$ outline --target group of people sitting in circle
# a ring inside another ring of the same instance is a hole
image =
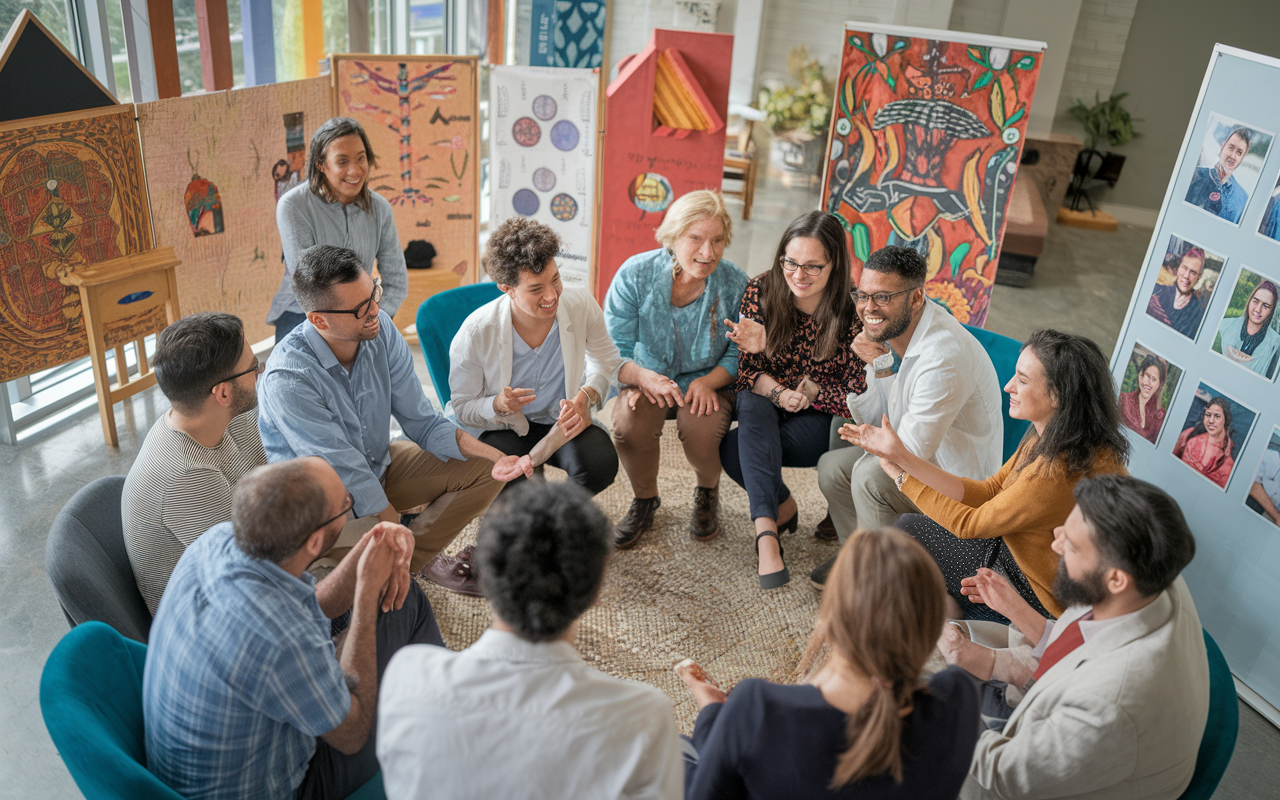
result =
[[[469,316],[451,345],[450,403],[443,414],[428,401],[393,315],[386,202],[366,187],[373,156],[357,123],[339,118],[323,125],[311,143],[308,180],[279,201],[289,296],[276,320],[280,335],[265,365],[256,358],[236,316],[194,313],[162,331],[152,364],[171,409],[150,430],[125,483],[122,513],[130,559],[153,619],[143,687],[147,767],[185,798],[345,798],[381,770],[388,798],[557,797],[1176,798],[1189,783],[1208,711],[1208,666],[1198,616],[1180,574],[1196,544],[1174,499],[1126,473],[1128,448],[1106,359],[1091,340],[1045,329],[1026,341],[1009,385],[1010,416],[1031,423],[1019,450],[1002,465],[1001,393],[992,363],[973,335],[925,295],[926,263],[914,249],[888,246],[867,258],[856,287],[840,221],[823,211],[804,214],[786,229],[769,271],[753,279],[722,257],[733,227],[718,193],[693,191],[673,203],[656,235],[660,248],[631,257],[613,278],[603,310],[586,291],[562,288],[554,231],[523,217],[500,224],[487,241],[484,266],[503,294]],[[670,700],[655,687],[605,675],[586,664],[574,646],[578,620],[598,597],[613,551],[636,547],[656,519],[660,437],[671,418],[696,478],[688,535],[701,542],[719,535],[721,469],[747,490],[763,591],[789,582],[781,536],[798,530],[797,508],[781,468],[816,466],[838,552],[809,576],[824,592],[798,686],[751,679],[725,689],[697,665],[678,670],[700,711],[691,738],[678,736]],[[448,651],[416,574],[455,592],[486,597],[493,625],[466,651]],[[635,496],[624,518],[611,522],[590,498],[613,483],[621,460]],[[477,544],[451,556],[442,551],[477,516]],[[528,480],[547,462],[567,472],[567,482]],[[616,387],[609,432],[593,418]],[[936,647],[951,666],[921,678]]]

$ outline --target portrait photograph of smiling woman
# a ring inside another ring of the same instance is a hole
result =
[[[1273,135],[1218,114],[1210,113],[1206,132],[1185,198],[1186,202],[1233,224],[1238,224],[1258,181],[1261,168],[1273,139]]]
[[[1243,449],[1257,416],[1256,412],[1238,403],[1203,382],[1198,386],[1182,431],[1175,444],[1171,454],[1221,488],[1226,488],[1239,455]]]
[[[1280,357],[1280,329],[1275,312],[1280,293],[1277,283],[1243,267],[1211,349],[1237,364],[1266,379],[1272,379],[1276,373],[1277,361]]]
[[[1124,424],[1152,443],[1156,442],[1165,421],[1168,409],[1177,390],[1183,371],[1141,344],[1136,342],[1120,388],[1119,403],[1120,415]]]

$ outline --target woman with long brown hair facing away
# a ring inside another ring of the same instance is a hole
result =
[[[741,344],[751,329],[763,328],[764,345],[755,353],[740,348],[736,407],[738,427],[728,432],[720,444],[721,461],[727,474],[746,489],[755,526],[760,588],[773,589],[789,583],[778,532],[797,529],[797,506],[781,476],[782,467],[813,467],[828,448],[832,415],[846,415],[846,395],[866,391],[865,364],[850,348],[861,327],[851,295],[850,259],[843,229],[835,215],[815,210],[794,220],[781,238],[771,270],[749,281],[741,301],[739,324],[729,323],[728,338]]]
[[[693,670],[680,672],[700,709],[692,738],[699,760],[685,772],[688,800],[731,798],[860,798],[928,800],[955,800],[965,779],[979,732],[979,696],[976,684],[958,667],[943,669],[924,685],[919,677],[945,623],[945,583],[929,553],[908,535],[891,527],[855,531],[841,548],[827,581],[815,628],[800,669],[811,670],[825,650],[825,660],[803,685],[780,685],[757,679],[744,680],[727,695],[711,683],[697,680]]]
[[[973,480],[953,475],[907,451],[885,417],[882,428],[868,424],[857,426],[857,444],[880,458],[882,467],[924,514],[906,514],[895,523],[922,543],[935,558],[947,583],[948,593],[957,603],[949,614],[1009,624],[1006,618],[984,605],[969,602],[960,583],[983,567],[997,570],[1040,615],[1058,617],[1063,609],[1051,592],[1060,559],[1052,549],[1055,528],[1064,522],[1075,506],[1073,491],[1079,479],[1105,473],[1125,473],[1131,444],[1121,430],[1121,419],[1107,359],[1093,340],[1044,328],[1033,333],[1023,346],[1013,377],[1004,388],[1011,395],[1009,416],[1031,422],[1017,451],[996,474],[985,480]]]

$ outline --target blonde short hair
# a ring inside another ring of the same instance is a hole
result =
[[[726,247],[731,244],[732,234],[732,220],[727,210],[721,193],[709,190],[696,190],[683,195],[672,204],[664,219],[655,232],[655,239],[665,248],[669,250],[673,249],[675,241],[685,234],[693,225],[707,218],[717,218],[722,223]]]

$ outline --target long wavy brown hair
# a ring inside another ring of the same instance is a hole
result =
[[[945,582],[933,558],[915,539],[897,528],[859,529],[842,546],[827,581],[813,634],[799,669],[810,671],[825,653],[839,655],[838,665],[870,680],[874,688],[865,703],[847,717],[846,748],[838,760],[830,786],[834,790],[868,777],[889,773],[899,784],[903,779],[901,743],[904,717],[910,715],[924,665],[935,647],[945,621]]]
[[[811,211],[795,219],[788,227],[779,243],[772,268],[761,279],[760,304],[766,336],[766,356],[773,358],[792,346],[792,339],[798,326],[800,312],[795,307],[793,295],[784,275],[781,261],[790,242],[797,237],[814,238],[822,245],[829,264],[829,275],[822,299],[813,317],[818,332],[814,352],[814,360],[827,361],[838,354],[856,325],[861,329],[851,295],[851,265],[843,229],[834,215],[821,211]]]

